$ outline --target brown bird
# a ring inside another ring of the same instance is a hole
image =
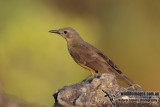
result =
[[[131,86],[135,83],[133,82],[123,74],[115,64],[105,55],[99,50],[90,44],[84,41],[80,36],[73,28],[65,27],[58,30],[51,30],[48,32],[55,33],[56,33],[60,35],[65,38],[67,42],[68,48],[69,51],[71,56],[72,56],[76,63],[77,63],[81,66],[89,70],[92,74],[88,76],[85,80],[93,76],[97,76],[98,72],[107,73],[109,73],[115,75],[117,79],[119,79],[123,81],[129,85]]]

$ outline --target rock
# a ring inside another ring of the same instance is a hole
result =
[[[60,89],[56,90],[56,91],[54,94],[55,102],[54,107],[112,107],[116,106],[121,107],[135,107],[144,106],[146,107],[159,106],[159,102],[144,102],[126,101],[124,100],[130,99],[134,99],[141,98],[138,96],[134,96],[120,95],[124,92],[144,92],[142,88],[138,84],[134,84],[134,85],[127,88],[125,88],[117,84],[116,77],[110,74],[102,74],[102,75],[96,78],[91,79],[87,81],[78,83],[73,85],[70,84],[65,86]],[[156,99],[159,99],[157,96]]]

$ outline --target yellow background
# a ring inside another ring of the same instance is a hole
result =
[[[92,44],[113,60],[117,66],[121,69],[121,71],[135,82],[142,86],[145,91],[160,91],[160,87],[159,83],[160,79],[160,11],[159,0],[105,0],[31,0],[1,0],[0,3],[0,80],[3,85],[5,93],[16,97],[26,102],[34,102],[42,106],[51,107],[54,102],[52,95],[58,87],[59,88],[70,83],[73,84],[79,82],[89,75],[90,72],[82,68],[75,63],[69,54],[66,42],[63,38],[58,35],[49,33],[48,31],[65,27],[72,27],[77,30],[83,39]]]

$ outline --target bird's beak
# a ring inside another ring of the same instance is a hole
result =
[[[48,32],[60,34],[61,33],[57,30],[51,30]]]

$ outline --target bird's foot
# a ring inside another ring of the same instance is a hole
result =
[[[98,78],[98,73],[95,73],[94,76],[94,78]]]
[[[92,74],[90,75],[81,82],[85,82],[89,81],[94,78],[98,78],[98,73],[94,73],[96,74]],[[92,79],[92,77],[93,77],[93,78]]]
[[[83,80],[82,82],[86,82],[94,75],[92,74],[90,75]]]

